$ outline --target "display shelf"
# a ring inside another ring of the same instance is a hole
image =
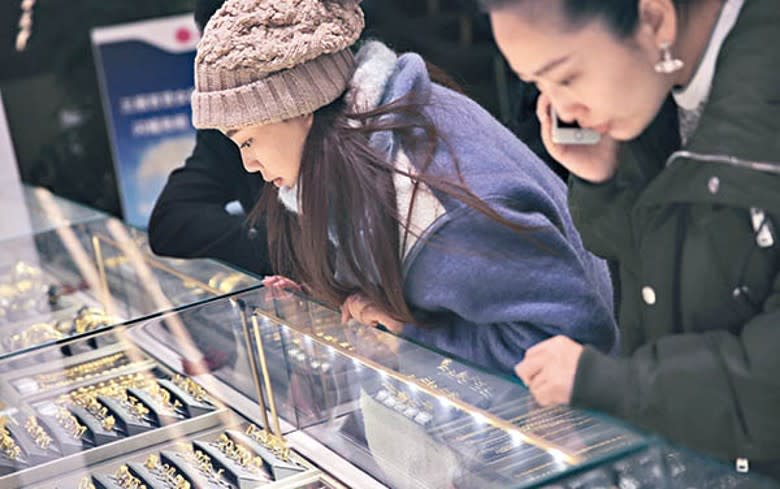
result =
[[[0,436],[0,486],[10,488],[213,489],[292,488],[517,488],[546,487],[550,489],[689,487],[698,478],[714,488],[776,487],[758,476],[745,476],[709,459],[670,446],[658,438],[603,415],[562,406],[543,408],[535,403],[527,389],[515,379],[494,375],[459,359],[429,349],[382,330],[352,322],[341,324],[339,313],[326,306],[294,293],[259,288],[122,324],[0,360],[0,394],[4,431]]]

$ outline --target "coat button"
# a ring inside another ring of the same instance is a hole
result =
[[[642,288],[641,294],[642,292],[642,297],[645,303],[649,305],[654,305],[656,302],[656,294],[653,288],[648,286]]]
[[[255,240],[258,236],[259,232],[258,231],[255,227],[250,227],[247,232],[247,238],[250,240]]]
[[[715,194],[719,191],[720,181],[718,177],[711,177],[708,182],[708,189],[711,194]]]

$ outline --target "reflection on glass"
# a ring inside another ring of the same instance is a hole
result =
[[[102,219],[69,226],[62,226],[29,237],[12,239],[0,242],[0,325],[5,333],[0,340],[0,359],[51,343],[87,334],[137,318],[210,299],[230,291],[256,286],[257,280],[208,260],[174,260],[154,257],[148,247],[144,233],[125,226],[114,219]]]
[[[565,476],[554,483],[544,485],[542,489],[551,489],[654,488],[676,488],[749,489],[772,489],[779,487],[777,483],[755,474],[738,474],[734,470],[690,452],[675,448],[657,440],[645,449],[603,464],[589,470],[569,476]]]
[[[23,205],[28,214],[32,232],[37,233],[69,225],[104,219],[108,217],[105,213],[57,196],[44,188],[25,185],[23,187]]]
[[[293,294],[262,290],[251,299],[243,298],[258,313],[268,355],[287,368],[275,376],[278,396],[290,399],[300,428],[392,487],[526,487],[643,445],[643,436],[619,424],[569,407],[540,408],[522,386],[486,373],[373,328],[354,323],[342,326],[336,313]]]
[[[104,331],[0,360],[0,457],[0,486],[4,489],[57,487],[158,489],[183,488],[341,488],[318,468],[343,470],[343,461],[325,460],[335,454],[390,488],[550,487],[563,488],[696,486],[696,480],[713,481],[712,487],[738,487],[727,481],[746,482],[721,466],[658,443],[608,419],[565,407],[537,407],[524,388],[509,379],[497,377],[379,330],[354,323],[342,326],[335,312],[301,297],[259,289]],[[202,359],[193,373],[192,357]],[[745,487],[774,487],[766,484]]]

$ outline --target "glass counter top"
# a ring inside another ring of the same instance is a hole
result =
[[[12,355],[75,336],[84,335],[128,321],[206,301],[233,291],[247,290],[260,284],[256,278],[236,271],[212,260],[177,260],[154,256],[149,249],[145,232],[124,225],[112,217],[56,227],[54,229],[0,241],[0,328],[4,333],[0,339],[0,358]]]

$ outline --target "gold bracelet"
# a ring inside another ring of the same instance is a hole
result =
[[[217,449],[240,466],[247,469],[257,469],[261,470],[265,467],[262,458],[256,455],[248,449],[243,446],[236,443],[224,433],[219,436],[215,443]]]
[[[0,298],[11,299],[15,297],[17,293],[16,288],[8,284],[0,284]]]
[[[65,336],[55,329],[53,325],[48,323],[36,323],[13,335],[9,339],[9,343],[10,347],[16,349],[29,347],[46,342],[60,340]]]
[[[160,402],[163,406],[175,411],[183,407],[181,403],[176,399],[172,397],[171,393],[156,382],[150,382],[145,387],[146,392]]]
[[[75,417],[65,408],[59,405],[55,416],[60,425],[64,428],[66,432],[76,439],[81,440],[87,430],[86,426],[81,425]]]
[[[118,319],[107,315],[103,310],[97,308],[85,307],[79,310],[72,323],[72,327],[76,334],[82,334],[116,322]]]
[[[150,410],[141,402],[136,398],[127,394],[125,403],[126,402],[130,412],[134,415],[139,418],[144,418],[150,414]]]
[[[124,352],[118,353],[69,367],[63,370],[50,373],[44,373],[36,375],[34,379],[38,385],[45,389],[63,386],[85,380],[97,372],[99,375],[106,374],[118,368],[117,365],[127,358]],[[126,364],[120,367],[127,366]]]
[[[6,419],[4,417],[0,422],[0,451],[12,460],[17,460],[21,454],[21,449],[11,435],[5,426]]]
[[[269,450],[277,457],[285,462],[289,460],[290,456],[290,449],[286,445],[285,441],[272,434],[262,430],[253,424],[249,424],[245,430],[245,434],[256,441]]]
[[[14,280],[24,277],[38,277],[42,274],[42,270],[38,267],[34,265],[29,264],[21,259],[15,264],[13,269],[11,273]]]
[[[151,375],[146,373],[137,373],[120,376],[90,385],[81,387],[59,397],[58,403],[76,402],[80,399],[90,398],[96,398],[101,395],[114,398],[121,397],[126,389],[131,388],[143,388],[152,383],[156,383]]]
[[[123,464],[117,470],[114,475],[114,479],[117,481],[118,485],[124,489],[147,489],[147,486],[139,479],[132,475],[127,465]]]
[[[209,396],[206,390],[201,386],[188,377],[186,377],[176,374],[173,378],[173,383],[194,398],[196,401],[201,402],[205,401],[210,402]]]
[[[49,448],[53,440],[45,430],[39,425],[35,416],[29,416],[25,423],[25,429],[39,447],[45,450]]]
[[[72,320],[43,323],[36,323],[13,335],[8,340],[11,348],[23,348],[50,341],[60,340],[74,333],[81,334],[116,321],[116,318],[109,317],[101,310],[95,308],[83,307],[76,314]]]
[[[207,281],[210,288],[218,290],[223,293],[230,293],[236,289],[237,284],[247,280],[247,276],[240,273],[233,273],[227,274],[223,272],[218,272]]]
[[[109,410],[98,401],[97,401],[96,397],[85,396],[83,397],[79,397],[74,400],[74,403],[84,408],[100,422],[104,430],[111,431],[115,426],[115,418],[109,414]]]
[[[177,444],[179,454],[183,456],[193,465],[211,482],[227,489],[231,489],[231,486],[222,478],[225,468],[220,468],[219,470],[215,470],[211,461],[211,457],[202,451],[194,449],[191,443],[181,442]]]
[[[341,341],[337,338],[331,335],[328,335],[321,331],[315,333],[316,336],[331,344],[334,344],[348,351],[354,351],[355,347],[348,341]]]
[[[162,464],[159,458],[156,454],[150,454],[144,463],[144,466],[154,474],[175,489],[191,489],[191,485],[182,475],[177,473],[176,469],[167,464]]]

